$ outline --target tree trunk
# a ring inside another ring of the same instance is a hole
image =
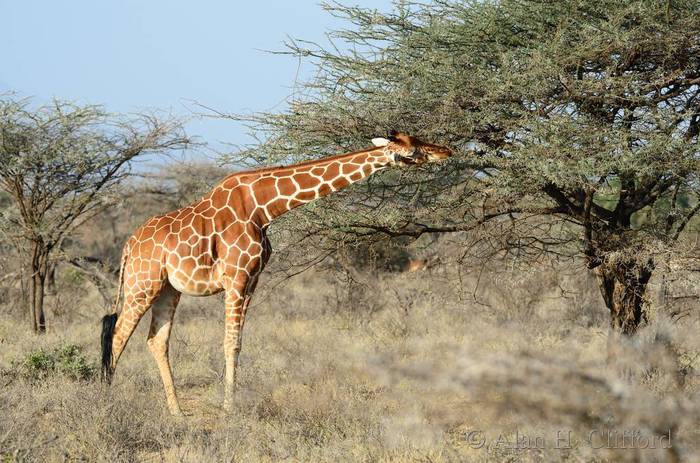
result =
[[[44,303],[45,285],[48,266],[48,251],[42,242],[35,242],[33,245],[31,267],[31,320],[33,331],[38,334],[42,334],[46,332],[45,316],[44,311]]]
[[[46,281],[45,285],[46,289],[45,291],[47,295],[56,295],[56,268],[57,266],[55,262],[51,262],[47,267],[46,277]]]
[[[646,300],[645,295],[648,283],[654,268],[653,261],[641,262],[634,259],[624,259],[606,257],[601,264],[594,269],[602,296],[611,314],[611,327],[613,331],[630,336],[635,333],[641,325],[647,321],[647,315],[645,305]]]

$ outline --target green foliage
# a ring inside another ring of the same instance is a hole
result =
[[[397,1],[390,13],[333,3],[325,7],[350,25],[332,34],[330,47],[302,41],[289,43],[289,52],[318,66],[314,77],[295,92],[288,111],[241,117],[267,136],[262,142],[232,159],[265,162],[299,159],[301,153],[327,154],[367,146],[371,138],[398,129],[455,149],[458,155],[440,166],[384,172],[285,221],[287,228],[314,240],[315,248],[328,253],[349,241],[376,240],[377,235],[419,237],[427,233],[455,233],[464,250],[459,260],[475,259],[478,265],[498,254],[519,263],[554,257],[582,257],[588,268],[596,270],[604,299],[616,321],[615,327],[631,334],[645,317],[642,309],[646,287],[656,264],[684,247],[676,244],[695,225],[700,206],[700,6],[696,0],[652,1],[582,0],[443,0],[432,2]],[[308,254],[289,260],[308,262]]]
[[[72,285],[80,285],[86,280],[85,273],[78,269],[73,268],[69,268],[63,272],[63,277],[66,281],[68,283]]]
[[[52,376],[59,375],[78,381],[88,381],[94,379],[98,370],[96,366],[86,359],[80,346],[69,344],[50,350],[41,349],[30,352],[23,360],[13,362],[12,369],[15,374],[33,382],[42,381]]]
[[[141,155],[183,148],[188,143],[177,120],[160,120],[157,116],[146,114],[126,117],[107,113],[101,106],[82,106],[59,100],[43,106],[33,106],[30,100],[17,98],[11,95],[0,95],[0,189],[6,202],[9,197],[12,207],[3,207],[1,224],[8,235],[20,237],[53,249],[69,233],[87,218],[114,203],[113,190],[129,173],[130,163]]]
[[[430,141],[450,145],[461,155],[439,167],[387,172],[303,212],[288,225],[308,233],[309,228],[331,237],[330,247],[339,240],[354,240],[376,234],[418,236],[429,231],[452,233],[479,228],[495,250],[505,250],[521,257],[548,254],[582,254],[593,260],[621,251],[648,256],[660,247],[672,246],[695,214],[700,182],[700,3],[692,1],[657,2],[507,0],[483,2],[449,0],[431,3],[397,2],[392,13],[333,4],[325,8],[347,21],[348,28],[332,34],[333,47],[304,42],[289,42],[289,52],[316,64],[317,76],[297,91],[288,111],[243,117],[267,137],[264,142],[228,160],[270,162],[297,160],[312,152],[316,156],[367,146],[369,139],[393,129],[406,130]],[[644,227],[634,226],[633,215],[645,214]],[[668,206],[647,214],[661,200]]]
[[[0,95],[0,190],[7,195],[0,198],[0,234],[10,239],[20,253],[26,256],[24,275],[30,276],[31,310],[34,332],[41,333],[45,331],[44,302],[44,288],[51,260],[57,253],[67,236],[86,221],[116,202],[115,189],[129,174],[130,163],[141,155],[183,148],[189,143],[182,133],[181,124],[175,120],[162,120],[150,113],[127,117],[111,115],[99,106],[82,106],[58,100],[43,106],[35,106],[27,99],[19,99],[11,95]]]

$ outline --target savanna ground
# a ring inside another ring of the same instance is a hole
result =
[[[144,318],[121,359],[113,386],[107,387],[98,380],[99,318],[107,309],[84,279],[70,269],[59,273],[55,294],[49,299],[49,334],[39,337],[29,334],[28,322],[5,302],[0,325],[0,454],[2,461],[687,461],[700,459],[700,398],[698,316],[692,301],[674,318],[656,302],[651,324],[632,340],[608,343],[608,316],[593,281],[568,276],[568,266],[534,267],[524,273],[499,261],[482,272],[464,271],[447,262],[416,272],[312,270],[275,287],[268,277],[262,282],[246,323],[238,378],[237,407],[231,417],[223,414],[222,300],[218,297],[182,298],[170,346],[175,378],[186,419],[177,421],[167,414],[160,378],[145,342],[149,316]],[[616,352],[615,360],[608,361],[609,350]]]

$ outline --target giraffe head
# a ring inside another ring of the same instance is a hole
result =
[[[405,133],[392,131],[389,138],[376,138],[372,139],[373,144],[378,147],[384,147],[384,151],[390,157],[390,164],[395,165],[418,165],[428,162],[439,161],[447,158],[452,155],[452,151],[446,147],[425,142]]]

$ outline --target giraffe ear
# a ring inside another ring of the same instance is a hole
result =
[[[389,142],[389,140],[385,138],[379,137],[372,139],[372,143],[377,147],[380,147],[387,146]]]

